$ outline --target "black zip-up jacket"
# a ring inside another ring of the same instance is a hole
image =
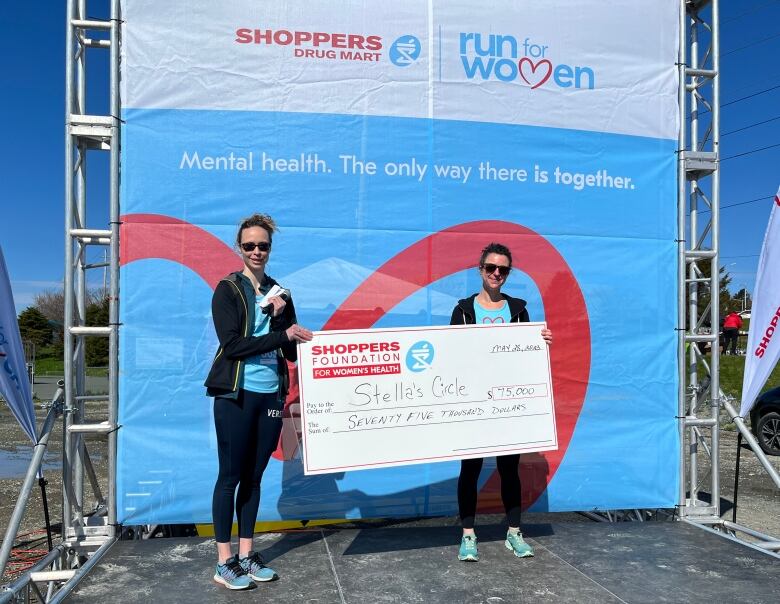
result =
[[[252,336],[256,298],[254,288],[248,278],[239,272],[234,272],[221,280],[215,289],[212,300],[212,316],[220,346],[215,356],[205,384],[208,396],[237,397],[246,358],[274,350],[277,350],[277,369],[279,376],[279,396],[283,400],[286,395],[289,383],[286,359],[294,363],[297,359],[297,344],[288,340],[285,330],[297,321],[292,300],[288,301],[283,311],[279,316],[271,318],[269,333],[262,336]],[[263,294],[267,293],[277,282],[266,275],[260,289]]]
[[[450,325],[468,324],[476,324],[476,317],[474,308],[475,300],[477,294],[474,294],[467,298],[459,300],[452,313]],[[510,316],[510,322],[530,322],[529,315],[526,306],[526,301],[521,299],[512,297],[502,293],[502,297],[506,300],[509,306]]]

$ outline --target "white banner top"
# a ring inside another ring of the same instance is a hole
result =
[[[378,3],[353,0],[337,3],[290,0],[281,3],[238,0],[227,3],[184,3],[137,0],[123,2],[123,107],[152,108],[302,112],[428,118],[531,125],[676,139],[679,125],[677,86],[679,0],[570,2],[565,21],[547,1],[522,2],[499,0],[488,6],[429,0]]]
[[[299,345],[299,370],[305,474],[313,474],[558,449],[548,348],[540,334],[545,323],[512,323],[500,325],[441,326],[425,328],[318,331],[311,343]]]

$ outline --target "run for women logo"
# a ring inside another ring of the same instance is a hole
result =
[[[592,67],[560,61],[553,58],[554,52],[550,45],[535,41],[528,37],[520,38],[510,35],[474,32],[460,32],[459,37],[459,52],[465,75],[468,79],[480,81],[495,80],[510,83],[515,83],[535,89],[543,86],[549,87],[585,89],[593,90],[596,86],[596,73]]]

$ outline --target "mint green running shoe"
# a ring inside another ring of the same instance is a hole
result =
[[[475,536],[469,535],[463,535],[459,550],[458,557],[459,561],[479,561],[479,556],[477,546],[477,540]]]
[[[239,559],[239,563],[247,575],[252,579],[256,581],[263,582],[272,581],[278,579],[277,573],[265,564],[265,562],[259,553],[255,552],[250,552],[248,556]]]
[[[238,556],[234,555],[223,564],[217,564],[215,571],[214,580],[219,583],[232,590],[240,590],[249,589],[255,587],[254,583],[249,577],[239,563]]]
[[[516,533],[508,532],[506,537],[505,546],[507,549],[512,550],[515,556],[520,557],[531,557],[535,555],[532,548],[529,544],[525,542],[520,532]]]

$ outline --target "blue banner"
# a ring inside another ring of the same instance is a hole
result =
[[[1,246],[0,249],[0,395],[7,403],[14,416],[33,443],[37,443],[36,423],[31,390],[23,348],[8,274]]]
[[[119,469],[116,489],[121,523],[209,522],[217,459],[212,404],[202,385],[218,345],[210,317],[211,292],[220,278],[242,265],[233,247],[238,220],[254,212],[270,213],[280,226],[267,272],[293,293],[299,322],[312,329],[446,324],[457,300],[479,290],[478,253],[490,241],[504,242],[513,252],[515,269],[503,291],[527,300],[531,320],[547,320],[556,337],[550,353],[560,451],[524,456],[521,472],[525,505],[536,511],[674,507],[678,491],[679,445],[677,428],[676,321],[676,1],[643,8],[633,3],[608,11],[594,0],[576,3],[594,11],[584,24],[569,16],[555,23],[548,3],[533,7],[525,22],[509,2],[495,15],[470,19],[467,6],[421,2],[389,24],[366,30],[365,22],[385,23],[372,3],[352,2],[366,19],[339,25],[319,6],[311,15],[295,2],[284,17],[248,2],[224,10],[202,4],[186,29],[162,40],[158,33],[168,8],[136,0],[127,4],[122,153],[122,234]],[[299,449],[297,390],[288,397],[283,438],[263,477],[262,520],[453,514],[458,462],[304,477]],[[492,459],[482,472],[482,510],[501,508]],[[195,36],[207,47],[180,55]],[[223,24],[232,35],[205,43]],[[631,32],[610,26],[631,19]],[[644,23],[632,13],[646,11]]]

